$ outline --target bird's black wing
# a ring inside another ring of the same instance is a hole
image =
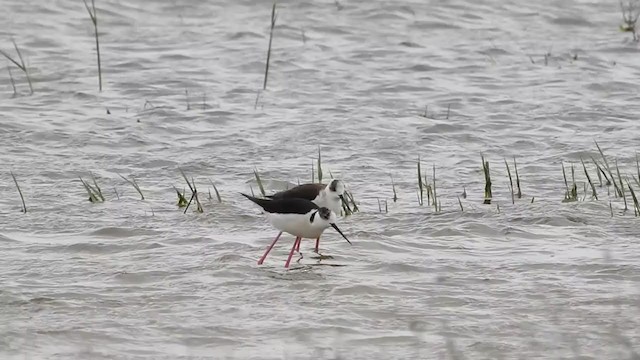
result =
[[[271,199],[261,199],[241,193],[245,197],[262,207],[265,211],[269,213],[292,214],[306,214],[311,211],[319,208],[316,204],[308,200],[299,198]]]
[[[310,201],[314,200],[320,191],[326,187],[326,184],[312,183],[300,185],[284,191],[278,192],[272,195],[266,196],[269,198],[274,199],[297,198],[306,199]]]

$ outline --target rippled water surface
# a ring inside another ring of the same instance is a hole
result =
[[[34,84],[32,96],[23,73],[8,61],[18,94],[14,95],[7,69],[0,69],[0,351],[1,359],[119,359],[123,358],[214,359],[638,359],[640,350],[640,230],[627,186],[628,212],[612,186],[600,185],[591,157],[600,159],[594,140],[601,146],[614,173],[617,158],[623,183],[639,191],[635,158],[640,138],[640,53],[630,34],[620,32],[621,14],[616,1],[460,1],[281,1],[278,5],[267,91],[262,90],[272,4],[265,1],[152,1],[96,0],[105,90],[99,93],[92,23],[81,1],[2,1],[0,48],[15,57],[11,37],[20,47]],[[331,229],[323,235],[322,252],[333,260],[313,260],[311,240],[303,242],[303,258],[288,271],[283,266],[294,238],[285,235],[262,267],[255,263],[276,233],[257,207],[238,194],[258,190],[252,171],[257,168],[269,193],[309,180],[320,145],[324,175],[343,178],[361,210],[338,223],[353,243],[351,247]],[[430,204],[417,205],[417,157],[431,182],[435,165],[439,213]],[[205,212],[177,208],[176,190],[186,187],[179,168],[196,181]],[[504,160],[516,157],[523,196],[512,204]],[[490,163],[494,200],[484,206],[481,152]],[[564,202],[563,160],[570,180],[574,163],[579,202]],[[107,201],[91,204],[79,178],[89,181],[93,173]],[[584,159],[600,199],[592,201],[580,159]],[[16,175],[29,211],[24,214],[10,171]],[[119,175],[136,177],[145,201]],[[215,183],[224,202],[218,204],[209,179]],[[394,203],[391,176],[399,197]]]

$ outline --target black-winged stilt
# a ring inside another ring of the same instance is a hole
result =
[[[325,229],[332,226],[347,242],[351,243],[338,227],[335,223],[336,219],[335,213],[326,207],[320,207],[313,202],[302,198],[262,199],[241,193],[244,196],[261,207],[265,211],[272,225],[281,231],[268,248],[257,264],[262,264],[264,260],[275,244],[283,232],[296,236],[294,243],[288,258],[285,264],[285,268],[288,268],[294,252],[298,249],[302,238],[319,238]]]
[[[337,215],[341,213],[342,208],[342,204],[347,205],[344,195],[345,187],[343,182],[338,179],[333,179],[329,184],[311,183],[299,185],[290,189],[266,196],[272,199],[300,198],[311,201],[320,207],[325,207],[331,210]],[[320,237],[316,237],[315,252],[319,254],[319,245]],[[298,243],[296,251],[300,250],[300,243]],[[282,233],[281,231],[276,238],[278,238]]]

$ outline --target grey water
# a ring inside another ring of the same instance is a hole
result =
[[[619,28],[622,18],[618,1],[433,0],[429,1],[278,1],[267,88],[262,92],[272,3],[265,1],[158,1],[96,0],[104,90],[99,92],[93,26],[82,1],[1,1],[0,49],[15,57],[12,39],[19,45],[33,83],[33,95],[21,70],[7,60],[0,67],[0,359],[638,359],[640,351],[640,230],[627,187],[628,211],[612,185],[600,184],[592,158],[602,161],[594,141],[599,143],[612,169],[618,164],[623,182],[638,191],[636,160],[640,137],[640,45]],[[262,267],[255,264],[277,232],[256,206],[238,194],[259,191],[253,171],[258,170],[268,193],[310,181],[321,148],[323,177],[343,178],[361,210],[338,221],[353,247],[330,228],[323,236],[320,252],[334,259],[315,261],[312,240],[302,242],[302,258],[287,271],[283,266],[294,238],[284,234]],[[190,193],[179,169],[196,181],[204,213],[178,207],[176,189]],[[441,212],[426,202],[418,205],[417,158],[430,183],[435,179]],[[493,204],[483,205],[484,189],[481,154],[490,162]],[[570,183],[574,165],[579,201],[564,202],[563,163]],[[504,159],[514,175],[515,156],[523,197],[512,200]],[[93,173],[106,201],[91,203],[79,177],[90,182]],[[599,198],[592,199],[581,162],[583,158]],[[16,176],[28,207],[25,214],[10,171]],[[136,179],[146,199],[118,175]],[[209,178],[221,193],[219,204]],[[399,199],[393,202],[392,178]]]

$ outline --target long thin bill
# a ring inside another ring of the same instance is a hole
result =
[[[331,226],[351,245],[352,245],[350,241],[347,238],[337,226],[335,223],[331,223]]]

